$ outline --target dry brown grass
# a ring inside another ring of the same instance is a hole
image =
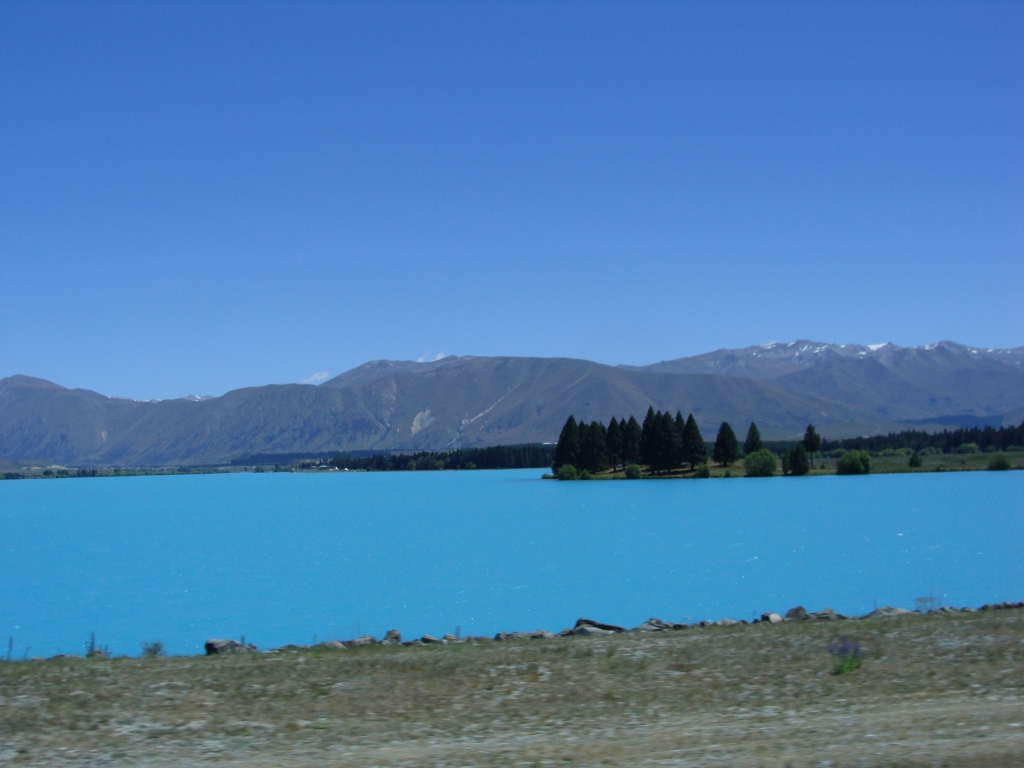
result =
[[[141,765],[364,766],[646,765],[815,766],[829,760],[835,766],[999,766],[1024,764],[1024,610],[849,622],[812,622],[692,629],[667,633],[495,643],[157,659],[61,660],[0,664],[0,766]],[[861,642],[868,655],[862,668],[836,677],[825,647],[842,632]]]

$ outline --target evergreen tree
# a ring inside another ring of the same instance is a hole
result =
[[[562,429],[556,447],[554,460],[552,466],[553,472],[557,473],[560,467],[567,464],[575,466],[578,460],[579,448],[579,430],[573,415],[570,415]]]
[[[622,428],[622,440],[621,459],[623,466],[631,464],[639,464],[641,460],[640,455],[641,429],[635,418],[631,415],[629,419]]]
[[[673,466],[681,467],[685,461],[684,445],[685,427],[685,421],[678,410],[673,423],[674,433],[673,458]]]
[[[667,471],[678,465],[678,461],[680,441],[670,412],[666,410],[664,413],[659,414],[657,434],[657,457],[658,470]]]
[[[613,416],[607,429],[606,439],[607,457],[614,471],[623,462],[622,458],[623,450],[623,437],[622,426]]]
[[[808,424],[802,443],[806,451],[811,457],[821,449],[821,438],[814,428],[813,424]]]
[[[639,446],[640,461],[653,469],[657,453],[656,437],[657,423],[660,416],[660,412],[656,415],[652,405],[649,408],[642,425]]]
[[[579,431],[579,462],[578,469],[587,471],[592,473],[601,471],[607,467],[606,446],[606,430],[600,422],[594,421],[588,427],[581,423]]]
[[[698,464],[707,462],[707,450],[698,426],[691,412],[685,424],[682,448],[684,459],[693,469]]]
[[[713,450],[713,460],[723,466],[727,466],[738,459],[738,443],[734,432],[731,427],[727,422],[723,421],[720,426]]]
[[[750,455],[764,448],[760,434],[756,424],[752,422],[748,430],[744,445],[744,455]]]
[[[784,472],[788,470],[788,473],[794,475],[806,475],[810,469],[810,465],[807,451],[803,443],[798,443],[794,449],[786,454],[784,465]]]

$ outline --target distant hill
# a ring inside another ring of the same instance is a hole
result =
[[[985,417],[993,422],[1024,407],[1024,347],[1006,350],[973,348],[947,341],[915,348],[904,348],[889,344],[867,346],[828,344],[803,340],[787,344],[778,343],[733,350],[722,350],[693,357],[672,360],[630,370],[692,374],[711,373],[768,382],[788,391],[810,394],[850,406],[870,418],[893,421],[940,419],[937,423],[949,422],[950,417]]]
[[[244,457],[380,450],[422,450],[555,441],[568,414],[588,420],[635,415],[641,419],[648,407],[693,413],[708,438],[725,419],[741,434],[753,419],[766,437],[794,437],[811,421],[829,437],[874,433],[907,424],[925,428],[995,423],[1024,414],[1024,350],[977,350],[948,342],[910,350],[888,345],[865,347],[798,342],[728,350],[636,368],[611,366],[565,358],[449,357],[435,362],[373,361],[319,385],[272,385],[235,390],[220,397],[141,402],[110,397],[25,376],[0,379],[0,462],[43,462],[77,466],[149,466],[229,463]]]
[[[704,374],[684,375],[625,370],[586,361],[565,359],[452,357],[429,363],[371,362],[321,385],[274,385],[236,390],[217,398],[140,402],[116,399],[23,376],[0,379],[0,459],[53,462],[62,464],[138,466],[221,463],[256,454],[367,450],[416,450],[554,441],[569,413],[588,420],[644,414],[648,406],[694,413],[705,430],[714,430],[723,418],[742,426],[754,418],[767,434],[798,432],[810,417],[822,425],[857,420],[861,414],[845,406],[752,380]]]

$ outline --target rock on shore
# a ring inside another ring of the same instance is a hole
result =
[[[246,652],[255,652],[258,648],[252,644],[244,644],[238,641],[231,639],[210,639],[205,644],[205,650],[207,655],[213,655],[229,653]]]
[[[320,643],[315,648],[326,650],[340,650],[378,645],[442,645],[460,643],[495,641],[500,642],[526,640],[540,640],[576,636],[607,636],[627,632],[658,632],[684,630],[695,627],[734,626],[748,623],[727,618],[716,621],[702,621],[691,624],[667,622],[653,616],[634,628],[630,629],[585,618],[578,619],[572,628],[564,629],[556,635],[544,630],[521,632],[499,632],[492,638],[446,634],[441,639],[425,634],[413,640],[404,642],[398,629],[390,629],[380,641],[369,635],[345,641],[332,640]],[[790,609],[783,615],[773,612],[764,613],[752,623],[774,625],[797,621],[851,621],[920,616],[922,612],[887,606],[878,608],[865,615],[857,617],[840,614],[829,608],[810,613],[801,605]],[[205,643],[206,655],[257,651],[256,646],[229,639],[211,639]],[[1002,610],[1024,608],[1024,602],[1007,602],[986,604],[977,609],[946,606],[926,612],[946,614],[964,612]],[[305,650],[311,646],[288,645],[270,651]]]

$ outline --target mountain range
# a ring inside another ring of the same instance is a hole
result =
[[[146,466],[220,464],[255,456],[375,450],[418,450],[554,441],[568,414],[588,420],[635,415],[640,420],[648,407],[693,413],[708,439],[725,419],[741,434],[755,420],[765,437],[795,437],[812,421],[826,437],[874,433],[891,429],[1017,423],[1024,420],[1024,347],[1005,350],[978,349],[947,341],[920,347],[840,345],[802,341],[725,350],[643,366],[613,366],[567,358],[449,357],[433,362],[373,361],[317,385],[271,385],[234,390],[222,396],[145,402],[110,397],[25,376],[0,378],[0,461],[42,462],[73,466]]]

